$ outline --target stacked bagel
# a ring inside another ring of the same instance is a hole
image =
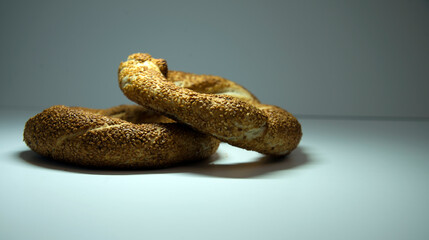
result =
[[[137,53],[129,56],[127,61],[121,63],[118,72],[118,80],[120,88],[127,97],[139,105],[123,105],[107,109],[92,109],[79,107],[53,106],[27,120],[24,131],[24,141],[34,151],[42,155],[61,161],[89,167],[118,168],[161,168],[207,158],[217,150],[220,140],[235,146],[269,155],[285,155],[297,147],[302,135],[300,124],[292,114],[278,107],[261,103],[254,95],[238,84],[218,76],[196,74],[169,70],[165,60],[152,58],[149,54]]]

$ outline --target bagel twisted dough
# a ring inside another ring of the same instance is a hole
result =
[[[47,109],[28,120],[24,130],[24,141],[34,151],[42,155],[58,160],[84,166],[93,167],[118,168],[156,168],[167,167],[206,158],[213,154],[217,149],[219,144],[218,140],[202,133],[197,132],[185,125],[172,120],[140,106],[132,105],[123,105],[107,109],[99,110],[80,107],[69,107],[58,105]]]
[[[215,137],[232,145],[270,155],[284,155],[296,148],[302,136],[301,125],[293,115],[279,107],[263,104],[244,88],[235,83],[220,77],[208,75],[201,75],[176,71],[169,71],[165,59],[153,59],[150,54],[137,53],[129,56],[127,61],[121,63],[118,72],[119,85],[124,94],[131,100],[143,106],[147,107],[193,127],[197,130]]]

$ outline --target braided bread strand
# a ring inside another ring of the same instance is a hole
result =
[[[185,123],[202,132],[213,136],[232,145],[270,155],[284,155],[296,148],[302,136],[301,125],[292,114],[276,106],[262,104],[249,92],[237,84],[223,78],[209,75],[200,75],[174,71],[169,71],[165,60],[152,58],[149,54],[137,53],[129,56],[127,61],[121,63],[118,72],[119,85],[124,94],[131,100],[141,105],[167,115],[172,118]]]
[[[24,130],[24,141],[34,151],[44,156],[51,157],[56,160],[83,166],[110,168],[162,168],[206,158],[213,154],[218,149],[219,141],[212,137],[195,131],[183,124],[179,123],[139,106],[123,105],[103,110],[78,107],[69,107],[58,105],[47,109],[28,120]]]

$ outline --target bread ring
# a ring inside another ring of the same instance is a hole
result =
[[[249,92],[237,84],[223,78],[209,75],[200,75],[174,71],[169,71],[165,60],[152,58],[149,54],[137,53],[129,56],[127,61],[121,63],[118,72],[119,85],[124,94],[131,100],[141,105],[157,111],[181,122],[188,124],[197,130],[211,135],[232,145],[270,155],[284,155],[296,148],[302,136],[301,125],[292,114],[276,106],[262,104]]]
[[[57,160],[90,167],[121,168],[157,168],[166,167],[209,157],[217,150],[219,143],[217,139],[195,131],[183,124],[179,123],[139,106],[124,105],[103,110],[90,109],[79,107],[68,107],[59,105],[50,107],[27,121],[24,131],[24,141],[34,151],[40,154]]]

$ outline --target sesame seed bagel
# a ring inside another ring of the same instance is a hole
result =
[[[237,84],[221,77],[188,73],[177,71],[169,71],[165,59],[153,59],[150,54],[137,53],[129,56],[127,61],[121,63],[118,72],[119,85],[124,94],[131,100],[139,104],[164,114],[178,121],[188,124],[197,130],[215,137],[232,145],[270,155],[284,155],[295,149],[300,141],[302,134],[300,124],[294,116],[285,110],[275,106],[262,104],[249,91]]]
[[[44,156],[50,157],[56,160],[89,167],[114,168],[162,168],[206,158],[213,154],[217,149],[219,144],[218,140],[205,134],[194,131],[186,125],[174,121],[142,107],[133,105],[123,105],[107,109],[100,110],[78,107],[69,107],[58,105],[49,108],[29,119],[25,125],[24,134],[24,141],[34,151]]]

